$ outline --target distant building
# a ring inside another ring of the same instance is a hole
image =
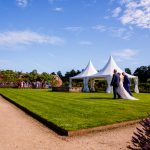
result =
[[[3,81],[3,76],[0,72],[0,81]]]
[[[51,86],[54,87],[61,87],[63,82],[62,82],[61,78],[57,75],[53,75],[52,81],[51,82]]]

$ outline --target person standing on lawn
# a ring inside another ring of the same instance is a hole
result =
[[[124,77],[123,85],[126,91],[132,96],[132,94],[130,90],[130,81],[127,75],[123,72],[122,74]]]
[[[118,97],[119,99],[120,97],[120,96],[117,91],[118,91],[119,84],[120,82],[120,78],[119,74],[118,74],[116,69],[114,69],[114,72],[111,83],[111,86],[113,86],[113,91],[114,97],[113,97],[115,100],[117,95]]]

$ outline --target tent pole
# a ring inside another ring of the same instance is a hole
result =
[[[88,83],[89,79],[90,78],[86,77],[84,78],[83,79],[83,85],[84,83],[83,88],[83,92],[89,92],[89,90]]]
[[[95,85],[94,87],[95,83],[95,80],[93,79],[91,79],[91,87],[90,88],[92,92],[95,92]]]
[[[138,78],[137,76],[134,80],[135,84],[134,91],[137,93],[139,93],[138,84]]]
[[[110,75],[106,77],[107,83],[107,87],[106,92],[108,93],[112,93],[112,88],[110,84],[111,84],[112,76]]]
[[[72,80],[73,79],[69,78],[69,88],[72,88]]]

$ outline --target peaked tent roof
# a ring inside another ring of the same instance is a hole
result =
[[[116,70],[117,68],[117,72],[121,72],[119,73],[125,72],[121,69],[120,69],[114,60],[112,56],[111,55],[107,63],[104,67],[104,68],[100,70],[101,71],[96,74],[90,77],[94,78],[95,76],[95,78],[108,76],[112,76],[115,68]],[[135,78],[137,77],[126,73],[126,75],[130,78]]]
[[[80,79],[91,76],[97,73],[97,71],[93,65],[91,61],[90,60],[87,66],[84,70],[85,71],[83,71],[79,74],[73,77],[70,78],[72,79]]]

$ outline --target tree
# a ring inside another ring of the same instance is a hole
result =
[[[73,68],[70,72],[66,72],[65,77],[65,81],[69,81],[69,78],[74,76],[78,74],[78,72],[76,72]]]
[[[56,73],[54,72],[52,72],[51,75],[56,75]]]
[[[32,83],[32,81],[37,81],[38,75],[37,70],[35,68],[33,71],[29,73],[29,79]]]
[[[39,81],[45,81],[49,83],[50,83],[50,82],[52,79],[53,75],[49,74],[45,72],[44,72],[40,75],[40,79],[42,79]]]
[[[143,82],[147,82],[148,78],[150,78],[150,66],[142,66],[138,68],[137,68],[134,73],[135,76],[138,76],[140,81]]]
[[[125,68],[125,72],[129,74],[131,74],[131,70],[129,68]]]
[[[17,72],[15,72],[12,70],[4,70],[0,72],[2,73],[1,74],[3,78],[4,83],[5,82],[16,82],[18,78],[17,77]]]
[[[65,73],[65,76],[63,78],[63,84],[66,86],[70,85],[69,84],[69,78],[74,76],[82,72],[78,71],[80,70],[75,71],[73,68],[71,71]],[[75,80],[77,81],[73,81],[77,83],[79,81]]]
[[[63,76],[60,70],[59,72],[58,70],[57,74],[62,80]]]

